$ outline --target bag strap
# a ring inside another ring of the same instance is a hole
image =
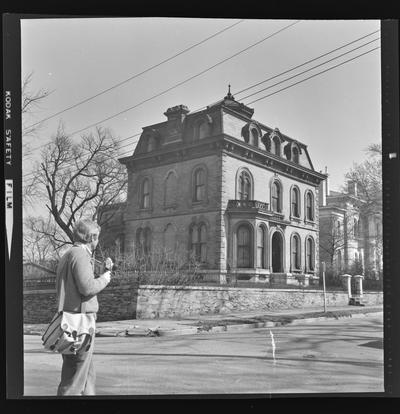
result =
[[[65,270],[66,264],[70,261],[66,260],[62,269],[61,270],[63,276],[62,277],[60,282],[60,286],[58,302],[58,311],[59,313],[63,311],[64,306],[65,302]]]

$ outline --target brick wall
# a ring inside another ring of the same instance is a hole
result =
[[[24,323],[49,323],[51,319],[54,315],[57,310],[56,303],[56,293],[54,289],[48,290],[40,290],[24,291],[23,300],[23,319]]]

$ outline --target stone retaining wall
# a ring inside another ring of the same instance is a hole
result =
[[[130,279],[122,279],[113,279],[108,287],[101,292],[98,296],[100,310],[98,314],[98,321],[123,320],[136,318],[136,312],[138,292],[138,284]],[[23,315],[24,319],[24,323],[48,323],[54,315],[56,311],[56,294],[55,289],[49,289],[45,290],[28,290],[24,291]]]
[[[213,314],[217,313],[224,314],[237,311],[265,311],[293,308],[314,307],[321,309],[323,305],[323,294],[321,290],[303,289],[273,289],[230,287],[196,287],[139,285],[131,280],[125,279],[114,280],[108,287],[98,295],[100,310],[98,314],[98,321],[106,321],[130,319],[177,318],[187,316]],[[24,292],[24,323],[48,323],[56,311],[54,289],[46,290],[32,290]],[[327,296],[327,306],[342,306],[348,304],[348,295],[342,291],[328,291]],[[383,304],[383,292],[364,292],[363,303],[370,305]]]
[[[137,318],[141,319],[164,318],[177,318],[192,315],[202,315],[219,313],[224,314],[232,312],[241,312],[256,311],[265,312],[273,310],[310,307],[323,308],[323,294],[322,290],[302,289],[279,289],[209,287],[175,287],[151,286],[140,286],[137,304]],[[348,306],[348,295],[343,291],[330,291],[326,293],[327,306]],[[363,303],[370,305],[383,304],[383,292],[369,292],[364,294]]]

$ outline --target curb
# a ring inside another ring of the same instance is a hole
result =
[[[118,336],[123,337],[151,337],[190,335],[196,334],[219,333],[230,331],[239,331],[248,329],[277,327],[287,325],[300,325],[304,323],[312,323],[327,320],[347,318],[360,318],[368,316],[378,316],[384,312],[382,311],[375,311],[371,312],[367,312],[351,313],[343,315],[338,315],[337,317],[331,316],[325,316],[310,318],[295,318],[283,322],[279,321],[276,322],[272,321],[259,322],[239,324],[225,325],[219,325],[208,328],[197,327],[178,329],[170,329],[164,330],[160,329],[154,330],[149,330],[144,333],[140,333],[120,335],[117,333],[105,333],[100,332],[95,336],[104,337],[114,337]]]
[[[234,332],[248,329],[263,328],[269,328],[290,325],[299,325],[335,319],[350,318],[360,318],[368,316],[378,316],[382,314],[383,310],[378,311],[372,308],[370,313],[368,310],[358,312],[341,314],[334,316],[326,316],[303,318],[297,318],[294,316],[292,320],[288,315],[288,319],[283,321],[265,321],[224,325],[222,320],[219,325],[207,327],[199,326],[195,326],[187,328],[177,329],[165,329],[157,328],[153,329],[147,328],[137,329],[113,329],[107,328],[103,330],[99,329],[96,333],[96,337],[118,337],[122,338],[145,337],[177,336],[184,335],[215,333],[220,333],[230,331]],[[43,332],[33,329],[27,329],[23,331],[25,335],[42,335]]]

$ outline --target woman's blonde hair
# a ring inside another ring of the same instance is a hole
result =
[[[73,236],[74,242],[87,243],[91,243],[93,235],[99,233],[101,228],[97,223],[91,220],[79,220],[75,225],[73,229]]]

